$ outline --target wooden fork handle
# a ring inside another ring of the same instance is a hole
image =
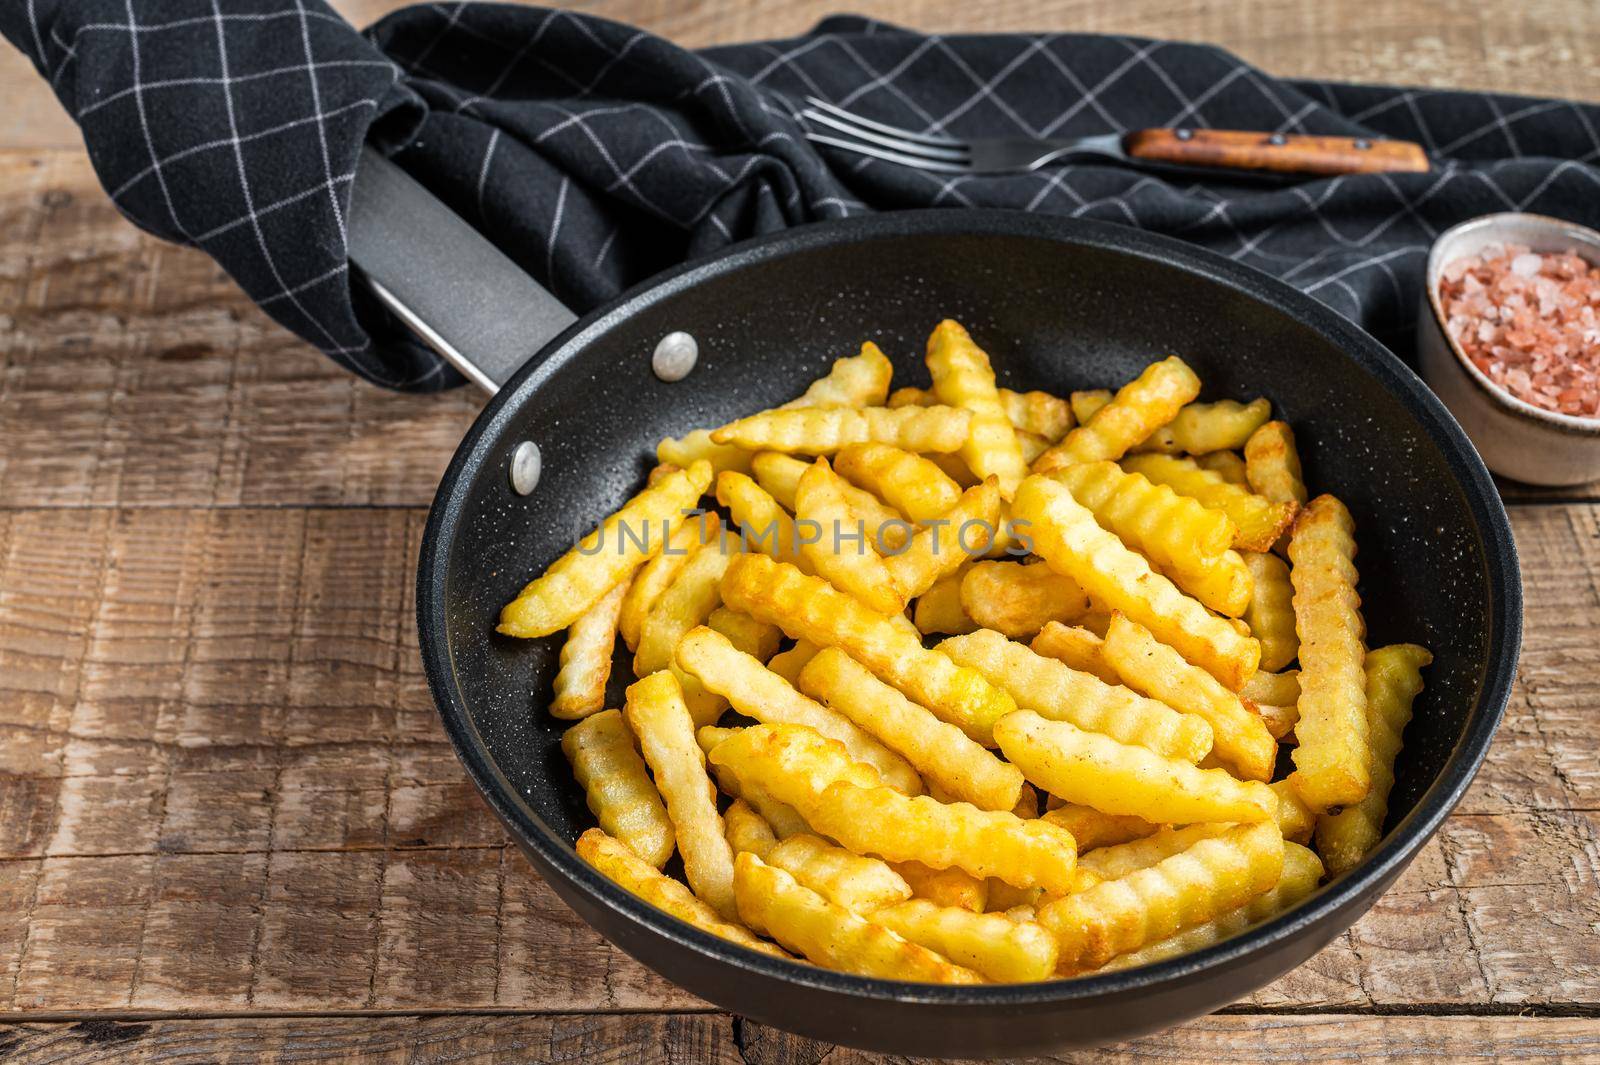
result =
[[[1223,130],[1178,128],[1134,131],[1125,138],[1124,150],[1136,159],[1194,166],[1323,175],[1380,172],[1426,172],[1430,167],[1423,149],[1415,143],[1388,140]]]

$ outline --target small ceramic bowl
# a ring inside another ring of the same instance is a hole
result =
[[[1502,476],[1537,485],[1571,485],[1600,479],[1600,421],[1547,411],[1511,395],[1492,382],[1460,350],[1447,333],[1438,289],[1444,266],[1458,258],[1475,254],[1490,244],[1517,244],[1540,254],[1573,251],[1591,263],[1600,265],[1600,232],[1551,217],[1522,213],[1497,213],[1459,224],[1440,235],[1432,247],[1426,267],[1426,286],[1420,303],[1417,335],[1422,376],[1463,427],[1488,467]]]

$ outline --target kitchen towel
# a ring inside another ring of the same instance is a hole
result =
[[[96,171],[119,208],[140,227],[211,254],[274,319],[371,381],[396,389],[437,390],[462,379],[423,347],[379,326],[376,308],[352,291],[344,231],[351,178],[361,143],[371,137],[573,309],[588,310],[663,268],[760,233],[871,211],[924,207],[1006,207],[1111,221],[1176,236],[1264,270],[1324,301],[1406,356],[1427,245],[1442,228],[1487,211],[1528,210],[1600,226],[1600,106],[1480,93],[1280,80],[1213,46],[1080,34],[928,35],[853,16],[830,17],[805,37],[689,51],[639,29],[576,12],[478,3],[434,4],[403,9],[360,34],[319,0],[15,0],[0,6],[0,31],[29,55],[79,124]],[[1308,179],[1285,185],[1167,178],[1093,162],[1049,167],[1036,173],[984,177],[927,173],[806,143],[795,114],[809,95],[898,126],[965,137],[1083,135],[1150,127],[1187,126],[1399,138],[1421,142],[1435,160],[1432,173]]]

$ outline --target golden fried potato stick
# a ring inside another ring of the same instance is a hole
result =
[[[1051,721],[1030,710],[1022,710],[1003,719],[995,728],[1002,752],[1036,785],[1068,802],[1089,805],[1108,813],[1130,814],[1154,823],[1253,822],[1275,819],[1277,799],[1265,783],[1236,781],[1225,769],[1202,769],[1139,747],[1123,745],[1100,734],[1084,731],[1066,722]]]
[[[1132,952],[1114,957],[1102,971],[1124,970],[1187,954],[1230,938],[1295,906],[1315,891],[1323,874],[1323,867],[1315,852],[1291,842],[1285,842],[1283,868],[1279,881],[1273,888],[1239,908]]]
[[[1065,625],[1053,621],[1046,624],[1033,639],[1030,645],[1035,654],[1058,660],[1078,672],[1090,674],[1111,685],[1121,685],[1121,677],[1105,657],[1103,638],[1085,628]]]
[[[1198,395],[1201,383],[1193,371],[1178,357],[1171,356],[1147,367],[1138,378],[1122,387],[1111,400],[1073,430],[1034,463],[1034,472],[1044,472],[1081,462],[1119,459],[1159,427],[1171,421],[1182,407]]]
[[[1119,611],[1148,628],[1158,639],[1179,651],[1188,661],[1203,668],[1234,691],[1258,668],[1259,645],[1182,593],[1112,533],[1098,526],[1091,511],[1081,505],[1065,486],[1047,477],[1035,477],[1025,480],[1012,504],[1013,522],[1027,522],[1022,528],[1033,549],[1053,568],[1073,578],[1099,606]]]
[[[1230,550],[1191,569],[1158,567],[1159,571],[1166,576],[1181,590],[1212,610],[1227,616],[1230,621],[1237,621],[1248,609],[1253,588],[1253,578],[1240,553]],[[1247,625],[1241,632],[1249,635]]]
[[[749,451],[731,444],[717,444],[711,440],[711,429],[694,429],[680,438],[666,437],[658,443],[656,453],[658,462],[687,469],[696,461],[707,461],[715,474],[726,470],[748,473],[751,467],[751,455]]]
[[[789,837],[773,848],[762,860],[768,864],[789,872],[798,882],[851,912],[867,915],[881,908],[903,902],[912,897],[912,889],[902,877],[881,860],[855,854],[812,834],[804,833]]]
[[[917,629],[924,634],[964,634],[980,627],[965,612],[961,603],[961,585],[968,566],[964,566],[953,573],[941,578],[916,599],[913,617]]]
[[[732,559],[738,555],[740,545],[736,538],[725,533],[697,549],[664,592],[658,597],[644,621],[634,659],[634,673],[640,677],[670,667],[678,643],[689,630],[703,624],[720,603],[720,581]]]
[[[651,905],[677,919],[737,944],[776,957],[789,958],[788,954],[772,944],[759,939],[742,926],[723,920],[714,909],[695,896],[677,880],[662,874],[632,853],[627,846],[598,829],[589,829],[579,837],[576,848],[579,855],[604,876]]]
[[[1277,705],[1258,703],[1246,699],[1245,704],[1247,709],[1259,716],[1274,739],[1280,743],[1297,743],[1292,731],[1298,721],[1298,708],[1296,704]]]
[[[883,783],[907,795],[922,794],[922,779],[906,760],[850,720],[847,716],[818,703],[799,692],[755,658],[734,648],[727,638],[704,626],[687,633],[677,646],[678,665],[699,679],[707,689],[725,697],[738,712],[762,722],[805,725],[843,744],[853,759],[877,769]]]
[[[833,363],[828,374],[814,381],[801,395],[778,408],[785,410],[828,407],[859,407],[882,406],[886,401],[892,376],[892,364],[875,343],[866,341],[856,356],[840,358]]]
[[[1032,462],[1037,460],[1051,446],[1051,442],[1044,437],[1035,434],[1018,431],[1016,434],[1024,463],[1031,467]]]
[[[655,485],[644,489],[531,582],[501,611],[497,631],[507,635],[528,638],[548,635],[569,626],[642,563],[661,550],[669,528],[689,509],[694,507],[711,482],[710,463],[696,463],[689,468],[668,474]]]
[[[1285,421],[1270,421],[1256,430],[1244,446],[1246,474],[1250,490],[1260,496],[1277,503],[1291,502],[1303,505],[1308,500],[1301,464],[1292,431]]]
[[[706,626],[726,637],[734,648],[761,661],[769,660],[776,654],[783,638],[782,631],[770,622],[759,621],[741,613],[719,606],[708,618]]]
[[[1196,463],[1202,468],[1216,473],[1229,483],[1248,488],[1248,480],[1244,460],[1237,451],[1227,450],[1213,452],[1196,457]]]
[[[871,913],[871,920],[995,982],[1018,983],[1052,979],[1059,950],[1053,935],[1036,924],[1014,922],[1000,913],[977,914],[961,908],[943,908],[923,899],[915,899]]]
[[[1129,456],[1121,461],[1123,469],[1141,474],[1153,483],[1169,486],[1178,494],[1192,498],[1209,508],[1221,511],[1232,521],[1237,530],[1233,546],[1239,550],[1266,551],[1291,524],[1296,514],[1296,504],[1292,502],[1274,502],[1227,481],[1221,474],[1199,467],[1193,459],[1167,455],[1144,454]]]
[[[796,525],[802,531],[799,539],[801,555],[810,563],[813,570],[841,590],[849,593],[871,609],[886,615],[901,612],[910,597],[902,594],[888,562],[871,546],[872,531],[851,512],[840,486],[844,484],[825,459],[819,457],[800,479],[796,497]]]
[[[810,831],[809,827],[794,809],[776,800],[765,789],[755,785],[744,786],[725,768],[712,765],[708,768],[718,787],[737,802],[743,802],[764,821],[779,839]],[[740,728],[722,728],[715,726],[702,726],[696,730],[696,741],[707,758],[716,746],[740,732]],[[851,768],[860,773],[865,781],[875,783],[878,779],[871,769],[854,762]],[[729,838],[732,845],[733,832],[730,828]]]
[[[1288,564],[1274,554],[1257,552],[1245,552],[1242,557],[1253,579],[1251,600],[1243,615],[1252,633],[1261,645],[1260,672],[1281,670],[1298,658],[1299,646],[1292,603],[1293,591]]]
[[[562,737],[562,748],[580,787],[584,788],[587,805],[605,832],[625,843],[634,854],[655,868],[662,868],[674,850],[674,833],[663,800],[649,776],[644,761],[634,746],[634,738],[619,710],[612,709],[594,715],[569,728]]]
[[[992,810],[1010,810],[1017,804],[1023,784],[1021,772],[993,755],[954,725],[943,721],[880,680],[838,648],[823,649],[801,669],[798,686],[907,759],[930,786],[936,786],[954,799]]]
[[[1088,852],[1146,837],[1158,831],[1161,826],[1130,815],[1106,814],[1087,805],[1068,803],[1046,812],[1041,817],[1071,832],[1077,842],[1081,858]]]
[[[714,512],[705,512],[684,518],[672,531],[661,552],[644,564],[636,574],[622,603],[618,627],[630,651],[636,651],[644,621],[660,596],[672,583],[694,552],[704,544],[717,542],[722,530],[721,518]]]
[[[689,885],[697,895],[725,917],[733,916],[732,858],[723,823],[713,798],[715,793],[679,684],[671,673],[663,670],[647,676],[628,687],[624,713],[628,726],[637,739],[671,819]]]
[[[1368,651],[1365,664],[1371,786],[1365,798],[1335,814],[1322,814],[1316,822],[1316,845],[1333,876],[1352,868],[1381,841],[1388,808],[1388,798],[1394,783],[1394,762],[1402,747],[1402,734],[1412,715],[1412,703],[1423,688],[1421,669],[1433,662],[1431,653],[1415,644],[1399,644]]]
[[[989,885],[997,881],[976,878],[959,868],[935,869],[915,860],[890,864],[913,889],[914,897],[928,901],[943,908],[952,907],[978,913],[986,911]]]
[[[914,529],[900,512],[872,493],[843,481],[841,489],[854,516],[880,537],[884,548],[897,550],[908,540]],[[792,512],[795,508],[799,480],[811,464],[794,456],[775,452],[759,452],[751,462],[757,482],[781,504]]]
[[[1083,615],[1090,607],[1089,598],[1072,579],[1056,572],[1047,565],[1004,561],[979,561],[969,567],[962,581],[960,599],[963,613],[981,627],[998,631],[1014,639],[1028,639],[1049,623],[1072,621]]]
[[[571,625],[559,656],[559,670],[553,682],[553,697],[549,705],[549,713],[558,719],[578,720],[603,710],[621,604],[630,584],[626,579],[607,593]]]
[[[1007,914],[1018,907],[1035,907],[1043,897],[1043,889],[1035,888],[1026,889],[1014,887],[1000,880],[991,879],[986,882],[987,886],[988,900],[983,912],[997,914]]]
[[[1053,443],[1060,439],[1076,423],[1069,401],[1042,391],[1018,392],[1001,387],[998,392],[1008,418],[1017,432],[1035,435]],[[889,394],[887,405],[891,407],[937,405],[939,401],[932,391],[914,387],[903,387]],[[1109,401],[1111,394],[1107,391],[1104,398]]]
[[[729,567],[723,581],[723,597],[730,607],[778,625],[792,637],[821,646],[838,646],[878,676],[944,720],[956,725],[979,743],[991,746],[993,722],[1016,708],[1014,700],[975,671],[956,666],[948,657],[922,647],[918,633],[874,612],[822,580],[758,555],[741,555]]]
[[[960,453],[968,468],[980,478],[997,477],[1002,494],[1009,497],[1027,472],[1017,435],[1001,399],[988,355],[976,345],[963,326],[948,318],[936,326],[926,345],[926,362],[932,378],[934,395],[944,404],[973,412],[969,436]]]
[[[1105,657],[1117,670],[1127,687],[1180,711],[1206,719],[1213,731],[1212,751],[1243,780],[1271,781],[1278,745],[1259,716],[1247,710],[1238,696],[1203,670],[1186,662],[1178,652],[1156,640],[1146,628],[1113,612],[1103,646]]]
[[[796,687],[802,669],[822,648],[806,640],[799,640],[792,647],[773,656],[767,662],[767,668]]]
[[[922,595],[941,578],[954,573],[974,557],[989,549],[1001,525],[1001,495],[997,481],[991,476],[983,484],[967,489],[952,508],[917,532],[903,550],[886,558],[885,563],[897,588],[908,599]]]
[[[1038,911],[1039,924],[1056,935],[1059,948],[1058,971],[1074,973],[1098,967],[1113,958],[1226,914],[1273,888],[1282,874],[1284,845],[1274,824],[1233,827],[1222,835],[1198,841],[1193,846],[1150,867],[1045,905]]]
[[[897,512],[918,523],[938,518],[955,505],[963,490],[933,462],[923,456],[886,444],[868,443],[850,445],[840,450],[836,458],[835,468],[839,475],[868,493],[883,500]]]
[[[815,830],[857,853],[873,855],[891,862],[918,861],[937,869],[957,867],[978,878],[994,876],[1020,887],[1040,887],[1060,893],[1072,889],[1076,854],[1072,837],[1054,825],[1020,819],[1007,812],[984,811],[965,803],[946,805],[926,796],[908,798],[886,787],[864,787],[841,778],[850,760],[842,745],[804,727],[758,725],[715,747],[711,757],[715,764],[729,766],[739,780],[760,783],[779,800],[793,806]]]
[[[1106,880],[1120,879],[1188,849],[1199,840],[1219,836],[1234,827],[1231,823],[1203,823],[1177,827],[1168,826],[1140,839],[1103,847],[1093,851],[1093,860],[1086,854],[1080,856],[1081,867]]]
[[[1111,402],[1114,393],[1109,389],[1078,390],[1069,394],[1069,405],[1077,425],[1086,424],[1097,412]]]
[[[1170,439],[1170,447],[1165,446],[1165,440],[1156,440],[1148,450],[1181,452],[1196,456],[1244,447],[1251,435],[1271,417],[1271,403],[1264,398],[1258,398],[1245,405],[1229,399],[1210,403],[1189,403],[1181,409],[1168,425],[1154,435]],[[1147,450],[1142,444],[1134,451]]]
[[[1288,778],[1273,783],[1269,786],[1279,798],[1278,819],[1280,830],[1285,840],[1308,845],[1311,839],[1317,815],[1301,799]]]
[[[716,478],[716,497],[718,504],[728,508],[745,550],[755,550],[798,567],[804,572],[814,572],[811,562],[802,552],[795,522],[774,497],[746,474],[724,470]]]
[[[1354,522],[1345,506],[1332,495],[1322,495],[1311,501],[1295,524],[1289,546],[1294,611],[1300,643],[1298,746],[1293,755],[1296,770],[1290,777],[1305,802],[1320,814],[1332,806],[1360,803],[1367,795],[1371,783],[1369,734],[1365,689],[1365,630],[1356,585]]]
[[[1184,713],[1120,686],[1108,685],[1095,676],[1072,669],[1060,661],[1037,654],[1028,647],[990,630],[982,630],[942,641],[935,650],[961,665],[972,668],[1009,694],[1019,707],[1106,736],[1120,743],[1136,745],[1158,755],[1188,761],[1192,766],[1210,750],[1213,740],[1211,726],[1201,717]]]
[[[1257,671],[1240,691],[1240,695],[1257,703],[1284,706],[1292,706],[1297,703],[1300,696],[1299,671],[1293,668],[1283,672]]]
[[[832,453],[851,443],[884,442],[912,451],[945,453],[959,451],[970,430],[971,412],[943,406],[889,409],[884,407],[850,408],[825,408],[769,411],[739,419],[711,432],[715,443],[734,444],[747,449],[814,455]]]
[[[872,977],[930,983],[974,984],[982,982],[981,977],[839,906],[796,881],[789,872],[767,865],[749,851],[740,854],[736,863],[735,886],[740,915],[753,928],[759,929],[816,965]]]
[[[727,841],[735,855],[743,851],[748,851],[763,859],[778,845],[778,839],[773,829],[743,798],[733,801],[723,813]]]

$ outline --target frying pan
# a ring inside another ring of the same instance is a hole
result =
[[[1356,920],[1393,881],[1459,800],[1484,756],[1510,692],[1520,643],[1521,591],[1512,535],[1492,481],[1462,431],[1412,372],[1349,321],[1269,276],[1172,240],[1121,227],[1013,212],[962,210],[893,213],[793,229],[673,270],[578,320],[395,165],[369,153],[354,184],[351,254],[383,304],[482,383],[501,386],[461,443],[438,490],[421,547],[417,609],[422,659],[445,729],[476,786],[545,880],[586,921],[635,958],[716,1005],[796,1033],[866,1049],[935,1056],[999,1056],[1103,1044],[1175,1024],[1244,996],[1306,960]],[[1387,837],[1371,856],[1292,911],[1218,945],[1144,968],[1053,983],[952,987],[862,978],[757,955],[674,920],[605,880],[576,856],[572,841],[592,822],[559,749],[560,725],[544,712],[561,638],[521,641],[493,633],[500,606],[640,486],[658,439],[784,402],[864,339],[874,339],[894,360],[897,384],[925,382],[920,353],[930,328],[943,316],[961,320],[990,354],[1003,385],[1056,392],[1120,384],[1160,354],[1180,352],[1205,382],[1208,397],[1265,395],[1295,427],[1310,484],[1343,498],[1358,522],[1362,596],[1372,644],[1419,641],[1436,654],[1400,757]],[[699,342],[699,365],[682,381],[667,384],[651,372],[651,352],[665,335],[681,330]],[[526,489],[532,442],[542,461],[536,486],[521,495],[509,475],[516,456]]]

